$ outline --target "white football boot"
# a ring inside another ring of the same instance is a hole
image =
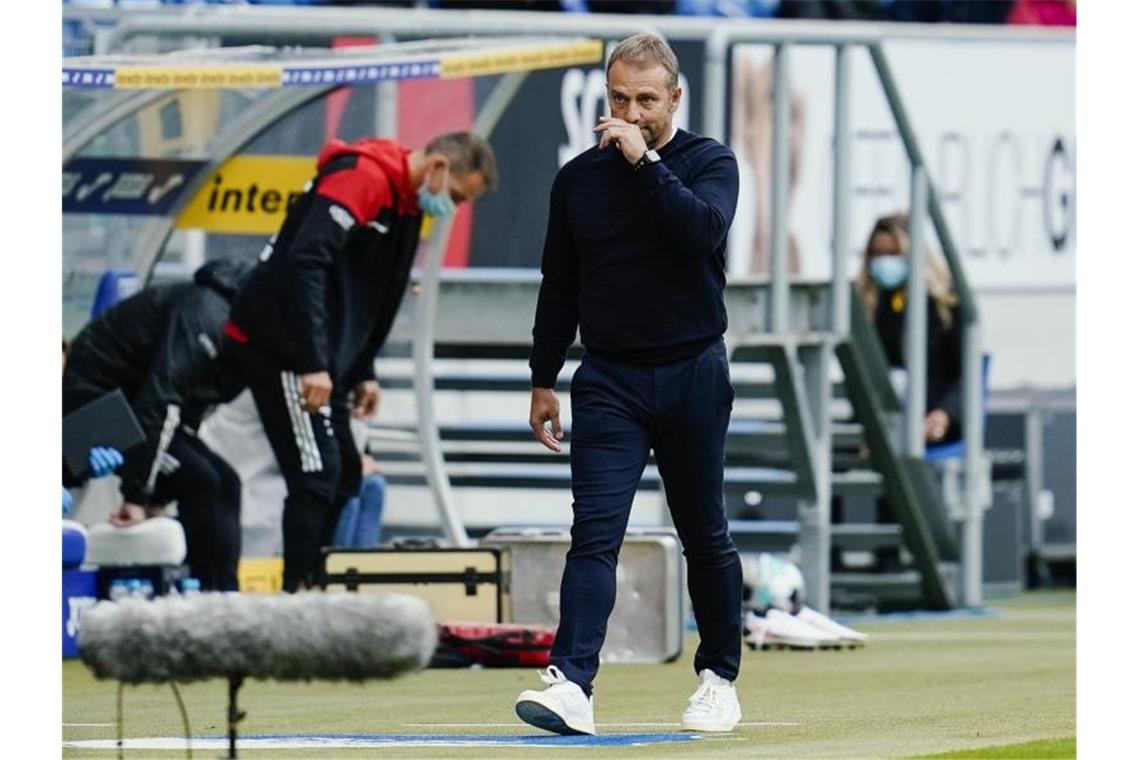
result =
[[[856,631],[833,620],[827,616],[805,605],[794,617],[830,635],[837,637],[843,646],[852,647],[864,646],[868,638],[867,634]]]
[[[745,643],[752,649],[787,648],[805,650],[840,646],[841,641],[838,636],[824,631],[779,609],[771,608],[762,617],[750,611],[745,615],[744,628],[748,633],[745,638]]]
[[[705,669],[700,672],[698,690],[689,698],[689,704],[682,716],[682,729],[690,731],[713,732],[727,732],[733,730],[741,718],[741,709],[736,690],[733,683],[719,676],[710,669]]]
[[[548,666],[545,671],[540,671],[540,677],[549,687],[543,690],[525,690],[517,697],[515,708],[517,716],[524,722],[536,727],[562,735],[596,734],[593,713],[593,697],[587,697],[579,685],[571,681],[555,666]]]

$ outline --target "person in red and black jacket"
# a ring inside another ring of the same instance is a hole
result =
[[[319,568],[320,548],[332,538],[341,505],[359,488],[360,462],[348,425],[349,415],[372,417],[381,395],[372,364],[390,329],[406,288],[420,237],[422,215],[447,216],[460,203],[473,201],[496,183],[494,155],[486,141],[469,131],[438,135],[421,150],[409,150],[389,140],[366,139],[350,144],[334,139],[318,155],[317,174],[290,208],[282,227],[262,252],[259,265],[236,297],[226,335],[239,346],[236,353],[287,485],[283,519],[284,589],[289,592],[312,585]]]

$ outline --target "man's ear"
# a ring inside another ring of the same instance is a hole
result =
[[[677,110],[682,93],[682,88],[678,85],[672,92],[670,97],[669,112],[672,113]]]
[[[429,171],[436,171],[449,168],[450,163],[450,159],[445,155],[437,153],[433,153],[426,156],[426,161]]]

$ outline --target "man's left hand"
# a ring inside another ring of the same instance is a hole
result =
[[[601,117],[594,131],[600,133],[599,148],[604,150],[611,144],[617,145],[625,158],[631,165],[635,164],[644,156],[648,149],[643,135],[639,126],[616,117]]]
[[[377,412],[380,403],[381,393],[378,383],[374,380],[366,380],[357,384],[354,389],[354,396],[353,415],[359,419],[369,419]]]

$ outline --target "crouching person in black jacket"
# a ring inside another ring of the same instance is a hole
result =
[[[129,451],[119,472],[124,505],[110,518],[113,524],[123,527],[164,512],[170,502],[177,501],[179,519],[185,531],[190,570],[206,590],[237,591],[237,566],[240,553],[240,479],[231,467],[197,438],[196,430],[211,406],[233,399],[245,385],[221,339],[233,297],[252,264],[216,260],[198,269],[193,281],[148,288],[119,303],[86,326],[73,341],[63,378],[63,411],[64,415],[119,387],[124,391],[146,435],[146,443]]]
[[[332,141],[318,156],[316,176],[291,206],[282,227],[263,252],[261,262],[236,297],[227,334],[238,346],[235,351],[288,488],[283,515],[284,590],[291,592],[314,583],[320,567],[320,548],[331,541],[342,504],[360,488],[360,459],[349,429],[349,415],[367,419],[376,412],[380,393],[373,371],[373,361],[389,332],[405,290],[419,241],[423,213],[443,217],[495,185],[495,162],[490,146],[481,138],[467,131],[436,136],[424,149],[410,150],[388,140]]]

